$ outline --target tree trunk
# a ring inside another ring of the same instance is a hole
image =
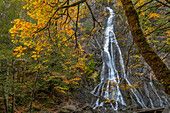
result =
[[[164,89],[166,93],[170,94],[170,87],[168,87],[170,84],[170,78],[169,80],[170,71],[163,61],[160,58],[149,44],[147,41],[141,28],[138,15],[135,9],[131,0],[121,0],[122,3],[125,11],[125,14],[127,18],[130,28],[130,29],[132,33],[133,39],[138,48],[139,53],[143,56],[144,59],[147,63],[150,66],[159,82],[164,86]]]
[[[5,76],[5,78],[0,81],[5,81],[1,83],[2,86],[3,98],[5,109],[5,113],[8,113],[8,98],[7,89],[7,85],[9,73],[8,74],[9,70],[9,63],[7,58],[7,76]],[[0,72],[1,74],[2,72],[2,67],[1,69],[2,64],[1,63],[2,63],[0,59]],[[3,73],[2,76],[4,76]]]
[[[39,69],[37,69],[35,80],[33,89],[31,97],[30,106],[30,110],[29,108],[30,113],[32,113],[32,104],[34,100],[35,96],[35,92],[37,84],[39,73]]]
[[[5,91],[4,89],[5,93],[5,105],[6,113],[8,113],[8,85],[6,83],[8,82],[9,78],[9,73],[10,69],[9,64],[9,59],[7,59],[7,73],[5,87]]]
[[[13,59],[12,61],[13,65],[12,63],[13,68],[13,72],[12,81],[12,108],[11,112],[14,113],[15,111],[14,112],[15,102],[15,76],[16,72],[15,67],[15,61]]]

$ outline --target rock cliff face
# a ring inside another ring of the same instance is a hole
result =
[[[169,101],[168,99],[168,95],[166,94],[162,91],[162,87],[154,77],[152,77],[152,73],[150,73],[150,68],[147,66],[145,61],[138,55],[136,49],[132,47],[134,46],[131,34],[128,28],[127,29],[128,26],[123,13],[121,15],[120,11],[116,11],[115,14],[116,14],[114,26],[115,35],[116,35],[118,42],[118,44],[122,52],[123,59],[125,62],[125,69],[127,76],[127,78],[132,85],[135,90],[135,92],[130,91],[131,87],[132,86],[128,86],[128,82],[122,79],[120,88],[121,87],[120,91],[122,92],[123,97],[127,104],[126,106],[127,107],[123,106],[118,110],[127,110],[134,111],[143,107],[145,107],[140,105],[139,100],[143,100],[144,105],[145,105],[149,108],[159,107],[163,106],[167,106]],[[82,43],[84,42],[80,39],[84,36],[80,31],[80,36],[79,40],[86,53],[94,53],[95,55],[94,59],[93,60],[97,62],[95,66],[95,70],[100,76],[100,72],[102,69],[102,55],[101,53],[103,49],[104,35],[105,29],[101,29],[97,27],[95,28],[98,29],[92,35],[89,29],[88,31],[89,26],[86,26],[88,24],[93,22],[94,21],[90,20],[89,21],[90,15],[86,15],[86,18],[85,18],[81,20],[82,22],[86,27],[86,34],[91,36],[87,36],[87,43]],[[75,98],[81,103],[87,103],[90,105],[92,104],[96,97],[90,94],[90,93],[100,80],[95,81],[88,80],[88,78],[84,78],[83,85],[84,83],[83,89],[85,90],[78,90],[75,94]],[[102,23],[102,26],[106,26],[107,22],[107,19],[109,15],[109,12],[107,12],[105,7],[103,4],[91,3],[91,5],[94,15],[94,17]],[[134,92],[140,93],[136,95],[141,95],[140,99],[138,100],[134,94]],[[109,4],[113,9],[115,8],[113,4]],[[97,31],[100,31],[100,33],[98,32]],[[99,111],[102,110],[101,108]],[[86,46],[89,45],[88,47]]]

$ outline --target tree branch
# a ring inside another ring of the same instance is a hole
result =
[[[169,8],[170,8],[170,6],[158,0],[156,0],[157,2]]]
[[[159,26],[149,33],[145,35],[145,37],[149,36],[151,34],[156,31],[161,27],[165,25],[170,22],[170,20],[167,21],[167,22]]]
[[[140,6],[136,8],[136,9],[140,10],[141,8],[154,1],[155,0],[152,0],[148,2],[143,4],[143,5]]]
[[[68,2],[66,0],[61,6],[56,9],[56,10],[50,18],[45,26],[46,27],[44,27],[41,29],[34,32],[35,34],[42,31],[43,30],[45,30],[49,25],[49,24],[54,16],[58,11],[59,10],[61,9],[73,7],[80,4],[85,2],[87,0],[83,0],[79,1],[70,5],[63,6]]]
[[[95,22],[97,22],[100,27],[102,28],[102,27],[99,22],[98,22],[94,16],[94,15],[90,7],[90,5],[86,2],[88,1],[85,2],[91,14],[92,18],[94,22],[93,28],[95,26]]]
[[[75,33],[76,43],[76,47],[78,47],[77,34],[78,24],[79,12],[79,8],[80,8],[78,4],[78,9],[76,22],[76,28]]]

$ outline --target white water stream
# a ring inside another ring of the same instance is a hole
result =
[[[125,72],[125,68],[123,59],[122,54],[115,35],[114,30],[114,26],[113,28],[114,22],[115,14],[111,8],[107,7],[106,9],[110,12],[110,15],[107,21],[107,25],[105,29],[105,36],[104,45],[104,49],[102,53],[103,61],[103,65],[100,77],[101,81],[94,89],[94,90],[90,92],[97,97],[97,100],[92,105],[94,109],[98,108],[99,107],[104,107],[106,110],[108,107],[114,110],[118,110],[119,106],[119,105],[126,106],[127,104],[124,99],[122,95],[120,84],[122,79],[120,78],[123,78],[129,86],[133,86],[132,85],[129,80],[128,80]],[[129,96],[134,100],[136,100],[139,105],[143,108],[148,108],[143,99],[143,95],[142,91],[138,92],[138,90],[134,88],[129,88],[129,92],[131,92],[131,94]],[[144,84],[145,90],[145,94],[150,104],[151,108],[154,108],[154,104],[151,98],[150,99],[151,96],[146,84]],[[149,83],[151,86],[154,92],[160,101],[160,107],[162,107],[163,106],[161,98],[159,96],[156,91],[155,87],[154,87],[152,82],[152,78],[150,78],[150,82]],[[115,62],[119,62],[119,70],[121,70],[121,72],[120,73],[116,67],[117,63]],[[116,57],[119,57],[119,61],[115,61],[117,60]],[[114,54],[117,52],[119,54]],[[133,98],[132,96],[133,94]]]

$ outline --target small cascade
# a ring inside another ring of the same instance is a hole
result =
[[[121,109],[126,109],[126,106],[129,106],[133,104],[137,104],[142,108],[151,108],[160,107],[168,105],[168,103],[163,100],[159,95],[156,88],[154,86],[152,81],[152,77],[150,76],[149,80],[150,79],[149,83],[145,83],[145,80],[142,85],[143,89],[141,88],[134,88],[132,84],[128,79],[125,72],[125,68],[123,59],[122,54],[115,35],[114,30],[114,24],[115,14],[111,8],[107,7],[106,9],[110,12],[110,16],[108,17],[107,24],[105,31],[104,49],[102,52],[102,56],[103,64],[100,77],[101,81],[100,82],[94,89],[94,90],[90,92],[96,97],[96,101],[92,103],[93,108],[96,109],[98,108],[107,109],[119,110],[121,105]],[[130,88],[127,90],[123,90],[121,87],[123,82],[125,82]],[[129,97],[130,101],[124,98],[124,96]],[[156,103],[159,102],[159,105]],[[155,101],[155,99],[157,100],[159,101]]]

